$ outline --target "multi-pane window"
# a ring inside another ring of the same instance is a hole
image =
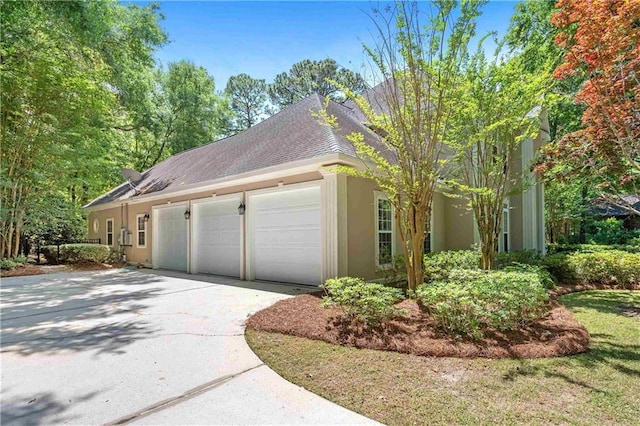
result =
[[[509,251],[509,206],[507,203],[503,204],[502,231],[502,251],[507,252]]]
[[[114,242],[114,220],[115,219],[111,218],[110,219],[106,219],[106,244],[109,246],[113,246]]]
[[[137,224],[137,229],[136,233],[137,237],[137,247],[142,248],[146,248],[146,223],[144,214],[139,214],[136,216]]]
[[[378,265],[385,265],[391,263],[393,255],[393,216],[391,203],[386,198],[377,198],[376,209],[377,231],[377,259]]]

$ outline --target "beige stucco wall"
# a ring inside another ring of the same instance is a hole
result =
[[[466,208],[467,200],[463,198],[443,197],[444,225],[445,232],[444,241],[444,247],[440,246],[445,250],[453,250],[468,249],[472,247],[474,243],[474,224],[472,212]]]
[[[350,176],[347,179],[347,224],[348,236],[347,240],[348,260],[348,275],[368,279],[377,278],[375,264],[375,230],[374,191],[378,189],[374,181]]]
[[[323,179],[319,172],[313,172],[288,177],[269,180],[244,185],[232,186],[212,191],[206,191],[185,195],[169,195],[163,199],[139,203],[123,203],[119,206],[104,210],[92,211],[88,216],[89,238],[101,238],[103,245],[106,241],[106,219],[114,217],[114,249],[119,251],[118,239],[121,227],[129,230],[132,234],[132,247],[123,247],[129,263],[140,263],[150,267],[152,260],[151,255],[153,219],[152,206],[164,205],[168,202],[174,203],[182,201],[193,200],[210,197],[215,193],[218,196],[278,186],[280,183],[287,185]],[[147,227],[146,244],[145,248],[137,248],[136,221],[136,215],[148,213],[150,217]],[[93,220],[98,218],[99,226],[98,232],[93,232]]]

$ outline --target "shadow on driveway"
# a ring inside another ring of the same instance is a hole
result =
[[[111,273],[58,274],[34,278],[6,279],[2,281],[0,319],[2,323],[1,337],[3,353],[8,352],[27,356],[36,353],[54,353],[60,351],[79,351],[87,349],[97,349],[102,353],[119,353],[122,347],[138,339],[150,337],[154,331],[148,323],[139,319],[132,320],[130,315],[148,307],[146,301],[161,294],[165,288],[154,285],[161,283],[162,277],[125,271]]]

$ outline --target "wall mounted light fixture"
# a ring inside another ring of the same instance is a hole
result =
[[[238,207],[238,211],[239,215],[244,215],[245,213],[246,208],[244,202],[241,202]]]
[[[143,221],[146,222],[148,222],[150,218],[149,214],[147,213],[145,213],[143,217]]]
[[[184,212],[184,216],[186,220],[189,220],[191,214],[189,209],[188,209]]]

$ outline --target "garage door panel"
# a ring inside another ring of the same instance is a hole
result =
[[[250,205],[253,223],[252,230],[254,275],[256,279],[318,285],[321,278],[321,226],[320,187],[315,187],[253,196]]]
[[[174,207],[165,207],[155,210],[156,241],[154,243],[153,262],[154,268],[169,269],[183,271],[187,271],[187,264],[188,224],[184,217],[185,206],[178,206]]]
[[[193,259],[194,272],[240,277],[241,247],[241,218],[237,210],[239,199],[228,200],[215,200],[194,203],[193,208]]]

